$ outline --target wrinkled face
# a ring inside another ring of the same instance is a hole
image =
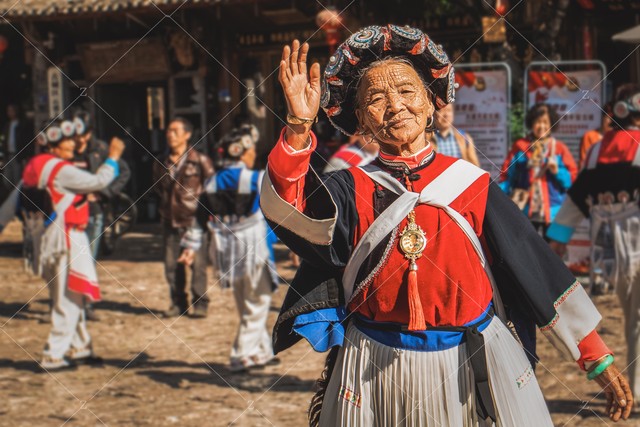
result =
[[[545,114],[541,116],[533,123],[531,131],[535,139],[543,139],[550,136],[551,126],[551,121],[549,115],[545,113]]]
[[[69,160],[73,159],[74,155],[75,145],[76,145],[74,139],[70,138],[66,138],[59,143],[55,146],[51,148],[50,152],[54,155],[64,160]]]
[[[178,121],[170,122],[166,132],[167,142],[169,148],[174,149],[186,145],[191,137],[191,133],[186,131],[182,122]]]
[[[371,135],[382,144],[398,146],[413,143],[423,136],[429,118],[433,113],[434,109],[427,91],[417,73],[410,65],[399,62],[388,62],[375,67],[368,71],[360,81],[357,94],[358,106],[356,113],[361,128],[365,134]]]
[[[449,104],[444,107],[436,111],[434,115],[435,123],[437,129],[442,132],[448,130],[452,127],[454,118],[454,109],[452,104]]]

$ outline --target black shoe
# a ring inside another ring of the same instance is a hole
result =
[[[264,364],[266,366],[276,366],[281,364],[281,360],[277,357],[274,357]]]
[[[193,318],[206,318],[208,314],[208,308],[204,306],[195,306],[191,314],[192,319]]]

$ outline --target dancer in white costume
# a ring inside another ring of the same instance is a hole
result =
[[[198,223],[186,234],[182,245],[185,249],[179,261],[190,264],[200,243],[202,233],[211,230],[210,254],[220,281],[224,287],[232,287],[240,319],[237,335],[232,348],[230,360],[230,371],[238,372],[275,363],[270,336],[266,328],[272,293],[278,282],[274,264],[272,244],[275,240],[259,208],[259,189],[264,171],[252,170],[256,156],[255,146],[260,136],[254,126],[246,126],[227,134],[220,145],[224,159],[223,168],[216,172],[207,182],[196,217]]]

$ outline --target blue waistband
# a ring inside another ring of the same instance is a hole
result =
[[[436,328],[423,331],[402,331],[386,330],[382,327],[383,323],[374,321],[358,316],[355,326],[362,332],[370,338],[384,345],[395,348],[417,351],[439,351],[449,349],[460,345],[464,339],[464,331],[457,331],[445,330]],[[476,327],[479,332],[482,332],[490,323],[493,317],[489,315],[492,305],[490,303],[483,313],[475,319],[462,326],[465,327]]]

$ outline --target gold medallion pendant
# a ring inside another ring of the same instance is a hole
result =
[[[414,270],[418,269],[415,263],[416,259],[420,258],[427,244],[427,239],[425,234],[421,227],[416,224],[415,219],[415,212],[411,211],[407,217],[408,222],[401,234],[399,241],[400,247],[406,258],[411,261],[410,269]]]

